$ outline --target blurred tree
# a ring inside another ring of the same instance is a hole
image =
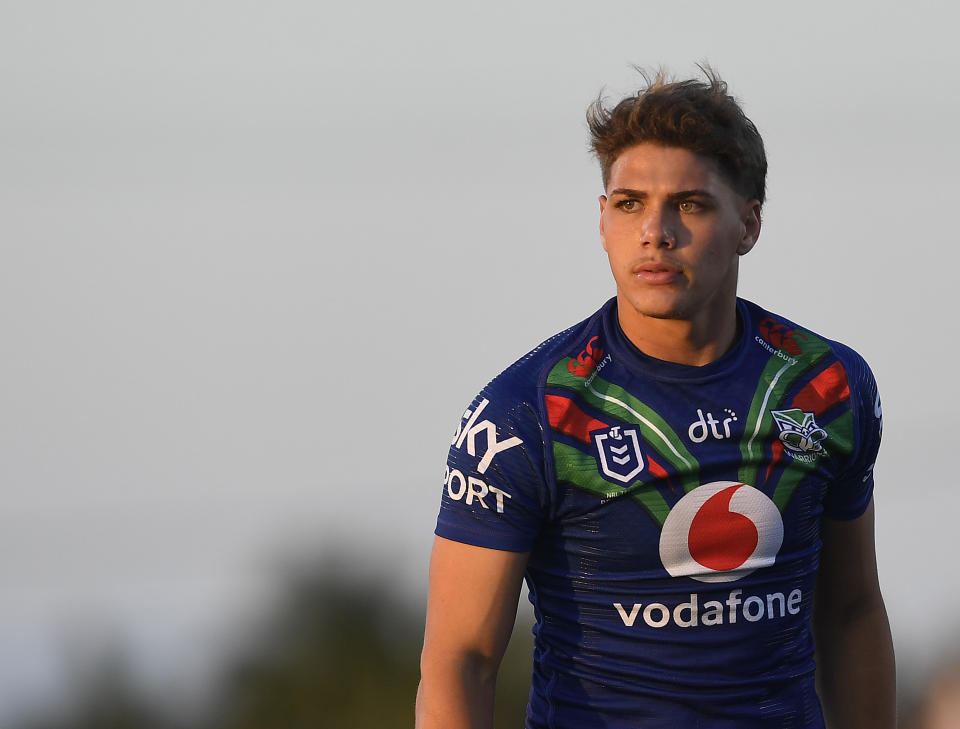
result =
[[[10,729],[309,729],[412,729],[424,616],[423,607],[406,604],[390,589],[390,578],[358,578],[349,568],[326,563],[319,567],[295,569],[275,609],[254,628],[227,661],[207,709],[187,727],[157,710],[146,689],[135,684],[122,652],[108,651],[105,659],[85,663],[84,676],[72,676],[75,692],[66,712],[49,711],[19,723]],[[522,610],[501,669],[497,695],[496,725],[503,729],[522,728],[532,665],[532,623],[528,610]],[[169,706],[177,697],[165,697]]]
[[[269,619],[235,666],[228,671],[220,701],[220,715],[217,726],[226,729],[295,729],[313,727],[320,729],[344,729],[356,727],[410,727],[418,675],[417,659],[423,624],[375,584],[361,584],[338,569],[325,568],[296,577],[288,596],[276,614]]]
[[[251,647],[228,673],[220,700],[220,716],[214,724],[220,729],[261,729],[267,726],[277,729],[357,729],[363,727],[408,729],[412,727],[423,632],[423,609],[405,605],[383,589],[389,579],[356,580],[342,567],[328,567],[302,572],[293,579],[289,596],[252,643]],[[497,726],[522,727],[529,684],[533,649],[530,622],[519,621],[498,684]]]
[[[128,657],[118,645],[112,643],[101,648],[95,657],[87,657],[82,666],[75,666],[71,681],[70,695],[63,701],[60,709],[46,709],[16,725],[19,729],[174,729],[161,712],[147,697],[146,692],[133,680]]]

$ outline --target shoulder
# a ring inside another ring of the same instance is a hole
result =
[[[787,408],[771,412],[782,440],[801,437],[814,444],[810,452],[818,452],[827,458],[830,485],[823,502],[824,514],[834,520],[850,520],[861,516],[869,506],[873,491],[873,470],[881,441],[883,420],[879,393],[872,371],[862,356],[851,347],[799,325],[788,319],[745,302],[758,341],[771,351],[770,362],[776,361],[776,377],[783,376]]]
[[[852,386],[865,379],[875,387],[871,370],[864,358],[850,346],[812,330],[781,315],[767,310],[749,301],[740,299],[741,309],[750,318],[755,339],[766,347],[778,351],[787,356],[809,361],[818,360],[823,365],[838,363],[843,369]]]
[[[581,355],[602,325],[602,316],[609,303],[589,317],[545,340],[503,370],[481,389],[462,413],[452,440],[448,463],[459,469],[476,469],[481,476],[496,462],[515,458],[519,452],[526,459],[540,460],[546,417],[543,394],[546,380],[551,371],[557,367],[572,368],[588,357]]]
[[[598,324],[603,309],[598,313],[544,341],[506,368],[484,386],[461,415],[449,449],[440,511],[435,534],[452,540],[500,550],[527,551],[534,546],[544,513],[553,500],[544,447],[544,418],[543,389],[548,373],[557,366],[569,367]]]
[[[786,408],[773,413],[779,427],[790,429],[795,426],[789,419],[798,419],[829,434],[832,452],[839,456],[837,474],[855,471],[860,475],[871,468],[879,447],[882,431],[882,412],[878,387],[872,371],[863,357],[851,347],[806,328],[782,316],[774,314],[748,302],[743,302],[751,322],[753,336],[770,354],[767,375],[782,388]]]
[[[558,365],[571,369],[592,369],[603,354],[600,341],[604,315],[615,300],[611,299],[600,309],[590,316],[543,341],[503,370],[482,388],[472,404],[477,407],[483,400],[489,401],[487,406],[502,412],[521,405],[533,406],[537,401],[549,374]]]

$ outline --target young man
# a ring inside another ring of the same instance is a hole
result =
[[[736,297],[739,257],[751,251],[760,233],[767,164],[761,138],[719,78],[708,72],[706,81],[667,82],[662,76],[609,110],[597,102],[587,114],[606,192],[600,198],[600,234],[616,283],[616,296],[591,317],[546,341],[494,379],[464,412],[450,449],[433,553],[417,715],[418,729],[491,728],[496,673],[514,623],[521,581],[526,578],[536,617],[533,678],[526,723],[529,729],[676,727],[824,727],[824,713],[833,729],[894,727],[894,664],[889,628],[877,578],[873,535],[872,472],[881,432],[880,401],[870,369],[854,351]]]

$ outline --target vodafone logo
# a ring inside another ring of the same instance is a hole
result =
[[[778,509],[766,495],[749,485],[730,481],[718,481],[702,485],[685,495],[672,509],[664,522],[659,547],[661,560],[668,573],[675,577],[687,576],[702,582],[713,583],[731,582],[740,579],[761,567],[772,565],[783,542],[783,523]]]

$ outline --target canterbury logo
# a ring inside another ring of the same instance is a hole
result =
[[[578,377],[587,377],[597,366],[597,364],[603,356],[604,352],[603,348],[599,344],[600,336],[594,336],[588,342],[586,348],[579,353],[575,359],[571,359],[568,364],[568,368],[571,373]]]

